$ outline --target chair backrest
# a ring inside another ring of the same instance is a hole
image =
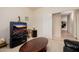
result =
[[[66,39],[64,41],[65,46],[71,48],[75,49],[79,49],[79,42],[78,41],[74,41]]]

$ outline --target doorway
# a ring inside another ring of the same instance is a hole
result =
[[[71,26],[72,24],[70,15],[72,14],[68,13],[66,14],[62,14],[61,19],[61,33],[62,35],[61,36],[65,38],[70,35],[72,34],[69,34],[73,31],[70,30],[72,30]]]
[[[61,13],[56,13],[52,15],[52,24],[53,24],[52,28],[53,34],[53,39],[62,39],[63,36],[65,38],[73,36],[72,32],[73,34],[73,20],[71,19],[72,17],[71,18],[72,14],[70,13],[65,13],[59,12]]]
[[[72,31],[72,25],[71,27],[72,24],[70,15],[72,14],[63,14],[61,17],[61,32],[65,31],[71,33]]]

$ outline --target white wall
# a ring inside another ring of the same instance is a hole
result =
[[[68,27],[68,32],[72,34],[73,34],[73,21],[72,14],[71,12],[69,16],[68,14],[67,20],[68,18],[68,23],[67,21]]]
[[[76,37],[76,27],[77,29],[76,24],[76,19],[77,21],[76,16],[76,11],[73,11],[73,15],[74,13],[73,18],[73,36]]]
[[[66,13],[70,14],[69,19],[67,16],[69,24],[68,26],[68,30],[75,38],[76,34],[76,15],[77,12],[79,13],[79,11],[78,11],[77,10],[75,14],[74,10],[79,9],[77,8],[69,8],[71,7],[67,8],[57,8],[59,7],[55,8],[50,8],[52,7],[48,8],[39,8],[33,11],[33,22],[34,24],[33,25],[37,28],[38,32],[38,36],[43,36],[51,39],[54,37],[52,35],[54,34],[52,34],[54,30],[53,24],[54,26],[53,21],[52,14],[59,13],[59,12],[64,14],[68,14]],[[78,26],[79,24],[77,21],[77,26],[78,27],[77,30],[77,36],[78,34],[77,38],[79,35],[79,31],[78,33],[79,27]],[[77,19],[78,20],[79,21],[79,19]],[[79,16],[77,17],[78,18]]]
[[[75,11],[76,15],[75,13],[76,17],[76,34],[78,41],[79,39],[79,10],[77,10]]]
[[[74,10],[73,13],[73,32],[74,38],[75,36],[78,40],[79,38],[79,10]]]
[[[72,29],[72,33],[74,37],[77,37],[77,32],[78,34],[77,29],[77,14],[78,14],[77,10],[73,10],[72,15],[72,27],[71,25]]]
[[[30,9],[29,8],[25,8],[21,7],[23,8],[17,7],[19,8],[15,7],[17,8],[12,7],[14,8],[8,7],[5,8],[4,6],[4,8],[0,7],[0,37],[4,37],[7,41],[9,44],[9,37],[10,31],[9,33],[9,28],[10,24],[9,26],[10,21],[18,21],[18,16],[22,16],[20,17],[22,18],[26,17],[25,16],[30,18],[28,19],[32,20],[32,13]],[[31,21],[29,22],[33,23]]]
[[[52,14],[48,13],[50,12],[46,10],[48,9],[42,8],[40,8],[34,11],[34,13],[33,18],[34,16],[33,20],[34,22],[34,26],[37,28],[38,32],[38,37],[42,37],[40,36],[50,38],[52,37]]]
[[[29,21],[32,25],[33,23],[34,28],[35,26],[38,31],[38,36],[42,36],[52,39],[52,30],[53,32],[52,24],[53,26],[52,19],[52,14],[55,13],[66,11],[75,9],[77,8],[62,8],[56,7],[58,8],[54,8],[48,7],[50,8],[45,7],[47,8],[41,8],[43,7],[33,10],[32,10],[29,8],[22,8],[24,7],[20,8],[22,7],[16,8],[18,7],[14,8],[8,7],[3,7],[5,8],[0,7],[0,28],[1,26],[0,31],[0,37],[2,37],[6,38],[7,41],[9,38],[9,22],[12,21],[17,21],[18,17],[17,19],[17,16],[21,16],[21,18],[24,18],[26,16],[30,18],[30,21]]]
[[[34,18],[33,16],[34,26],[37,27],[38,32],[38,36],[42,36],[52,39],[52,30],[53,32],[52,24],[53,26],[52,19],[52,14],[66,11],[70,11],[78,8],[66,8],[62,7],[64,8],[56,7],[58,8],[52,7],[54,8],[50,7],[45,7],[47,8],[39,8],[33,11],[34,13],[33,12],[34,16],[33,14]]]

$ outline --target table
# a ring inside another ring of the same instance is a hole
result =
[[[24,44],[24,45],[20,47],[19,52],[46,52],[47,51],[47,47],[48,39],[43,37],[38,37],[40,38],[35,38],[25,43]]]

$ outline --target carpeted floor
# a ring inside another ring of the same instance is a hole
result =
[[[75,40],[75,39],[70,33],[63,31],[62,32],[62,39],[48,39],[47,52],[63,52],[64,40],[65,39],[70,39]],[[12,48],[7,47],[9,46],[2,48],[0,48],[0,52],[18,52],[20,47],[24,44],[21,45],[16,47],[11,49]],[[29,39],[27,40],[32,40],[30,39]]]

